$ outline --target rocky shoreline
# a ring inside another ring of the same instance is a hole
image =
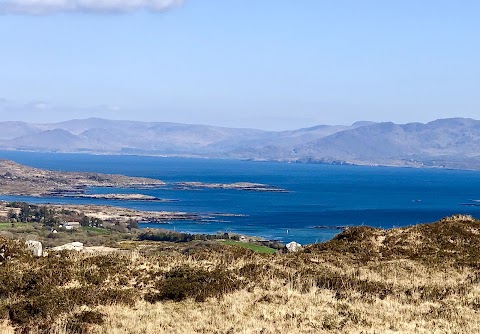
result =
[[[99,199],[106,200],[129,201],[154,202],[175,202],[179,200],[166,199],[158,198],[158,197],[141,194],[114,194],[116,193],[108,194],[87,194],[79,193],[81,194],[72,193],[72,194],[69,193],[65,194],[51,194],[55,197],[70,198],[76,198]]]
[[[131,221],[160,223],[177,220],[189,220],[200,221],[206,217],[196,213],[163,211],[144,211],[118,207],[103,205],[94,205],[84,204],[80,205],[66,204],[43,204],[40,206],[44,206],[57,212],[73,212],[80,216],[80,215],[84,215],[92,219],[99,219],[103,221],[116,222],[127,222]],[[8,211],[12,210],[12,208],[8,207],[8,202],[4,201],[0,201],[0,220],[8,221],[7,220]]]
[[[115,193],[97,194],[86,193],[89,188],[151,189],[173,186],[174,190],[192,190],[217,189],[247,191],[287,193],[288,190],[264,184],[247,182],[240,182],[224,184],[220,183],[182,182],[168,184],[160,180],[147,178],[108,174],[76,172],[66,172],[45,170],[26,166],[7,160],[0,160],[0,195],[51,198],[79,198],[97,200],[155,202],[174,202],[178,200],[165,199],[138,193]],[[46,206],[60,210],[72,210],[89,217],[109,221],[126,222],[130,220],[141,222],[164,224],[169,221],[188,220],[200,223],[222,222],[218,217],[224,217],[245,216],[241,214],[221,213],[195,213],[160,211],[141,211],[104,205],[84,204],[79,205],[69,204],[49,204]],[[5,207],[6,201],[1,205]]]

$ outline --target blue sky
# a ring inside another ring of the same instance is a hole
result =
[[[407,122],[458,116],[480,118],[480,1],[405,0],[399,1],[246,0],[242,1],[210,0],[35,0],[0,0],[0,119],[42,122],[91,117],[155,121],[169,121],[270,129],[288,129],[324,124],[347,124],[359,120]]]

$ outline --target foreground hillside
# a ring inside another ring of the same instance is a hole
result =
[[[200,242],[178,243],[129,241],[118,244],[123,250],[102,255],[50,251],[49,257],[34,258],[23,248],[23,242],[1,238],[0,244],[5,244],[0,271],[0,315],[3,320],[0,333],[277,333],[281,332],[306,333],[480,333],[480,222],[468,216],[456,216],[434,223],[387,231],[362,227],[348,229],[329,242],[310,246],[297,253],[260,254],[235,246],[226,246],[216,242]]]

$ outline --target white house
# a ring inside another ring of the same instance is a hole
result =
[[[64,222],[63,225],[64,228],[68,230],[70,230],[80,228],[80,222]]]

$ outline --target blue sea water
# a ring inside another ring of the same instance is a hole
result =
[[[173,221],[168,225],[142,224],[142,227],[159,227],[197,233],[212,233],[229,231],[288,242],[294,240],[301,243],[312,243],[331,239],[339,230],[332,228],[313,228],[317,226],[340,226],[365,225],[388,228],[435,221],[443,217],[458,213],[470,214],[480,218],[480,206],[462,206],[466,203],[480,204],[474,200],[480,200],[480,172],[476,171],[323,165],[176,158],[15,152],[0,152],[0,157],[35,167],[66,171],[84,171],[120,174],[156,178],[168,182],[196,181],[210,183],[254,182],[267,184],[287,189],[289,193],[251,192],[232,190],[176,190],[169,187],[145,190],[115,189],[90,189],[90,193],[134,192],[178,201],[161,203],[157,202],[116,201],[93,199],[40,198],[0,196],[4,200],[21,200],[40,203],[83,203],[119,206],[142,210],[161,210],[199,213],[212,216],[214,221],[199,222],[191,221]],[[237,214],[244,216],[235,217],[218,215],[218,213]]]

